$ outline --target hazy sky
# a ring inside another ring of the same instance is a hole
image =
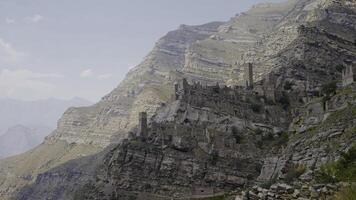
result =
[[[96,101],[116,87],[130,68],[138,64],[153,47],[155,42],[167,32],[176,28],[181,24],[195,25],[213,21],[226,21],[237,13],[246,10],[255,3],[268,1],[266,0],[113,0],[0,0],[0,98],[7,97],[25,100],[32,100],[52,97],[66,99],[76,96]]]

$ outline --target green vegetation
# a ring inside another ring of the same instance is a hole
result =
[[[293,85],[295,85],[291,82],[287,81],[284,86],[284,89],[287,90],[291,90]]]
[[[346,153],[342,153],[341,158],[337,161],[327,163],[321,166],[320,170],[316,172],[316,181],[320,183],[334,183],[342,181],[352,182],[356,182],[356,144],[354,144],[350,150]]]
[[[273,184],[277,183],[278,179],[277,177],[279,176],[277,174],[274,176],[268,181],[260,185],[262,188],[269,189]]]
[[[210,155],[209,153],[209,158],[208,158],[210,163],[214,166],[217,164],[219,157],[219,155],[217,151],[213,151]]]
[[[344,69],[345,67],[342,65],[337,65],[336,68],[337,71],[341,73]]]
[[[229,196],[225,195],[221,195],[212,197],[201,198],[197,199],[195,197],[195,200],[226,200],[231,199]]]
[[[347,187],[338,192],[335,196],[335,200],[355,200],[356,198],[356,186],[354,185]]]
[[[288,143],[289,139],[289,134],[287,133],[282,133],[279,137],[275,138],[274,138],[272,133],[268,133],[261,138],[263,139],[257,142],[257,147],[261,148],[265,147],[276,148],[280,148]]]
[[[280,137],[276,140],[274,144],[280,147],[281,146],[283,146],[287,144],[289,140],[289,134],[287,133],[282,133]]]
[[[294,181],[294,180],[298,178],[304,173],[305,173],[306,169],[307,168],[303,165],[296,164],[298,165],[294,165],[289,168],[288,169],[285,177],[285,181],[288,183],[290,183]]]
[[[258,113],[260,113],[262,109],[262,105],[261,105],[257,103],[253,103],[250,105],[250,109],[251,108],[253,112]]]
[[[254,131],[256,135],[262,135],[263,133],[263,131],[262,130],[258,128],[259,129],[257,129]]]
[[[352,87],[348,86],[349,87],[345,87],[337,91],[337,94],[344,95],[346,95],[353,94],[353,90]]]
[[[337,81],[332,81],[328,83],[323,85],[321,91],[322,94],[329,97],[334,95],[336,94],[337,86]]]
[[[337,123],[341,121],[339,120],[349,120],[355,116],[356,114],[356,106],[354,105],[349,105],[344,109],[334,112],[329,116],[323,124],[323,126],[326,125],[334,125],[331,123]]]
[[[278,100],[278,101],[282,106],[284,110],[287,110],[289,108],[290,104],[290,100],[288,96],[288,95],[283,93],[283,94]]]
[[[334,112],[330,114],[324,122],[316,126],[314,126],[306,130],[306,134],[314,134],[319,132],[323,130],[329,129],[330,127],[334,127],[336,123],[337,124],[341,122],[345,122],[351,120],[353,120],[354,117],[352,116],[356,116],[356,105],[350,105],[345,108]],[[356,127],[353,127],[345,131],[345,134],[342,134],[347,136],[351,135],[356,132]]]
[[[323,96],[322,101],[324,108],[325,111],[326,109],[326,104],[331,98],[331,97],[335,95],[337,90],[337,81],[333,81],[323,85],[321,91],[321,92]]]
[[[234,138],[237,144],[240,144],[242,142],[243,138],[242,134],[241,134],[237,128],[238,127],[233,126],[231,130],[232,134],[232,135]]]

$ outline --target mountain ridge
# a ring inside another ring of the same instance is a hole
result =
[[[354,38],[351,34],[355,31],[354,14],[355,5],[350,1],[344,1],[340,3],[328,0],[300,0],[291,2],[277,16],[267,13],[260,7],[255,7],[252,13],[243,14],[235,19],[241,20],[247,18],[246,25],[238,21],[236,25],[233,20],[224,24],[217,23],[200,26],[182,26],[178,31],[172,32],[158,42],[154,49],[139,66],[131,70],[124,81],[112,92],[92,107],[71,109],[66,112],[59,123],[58,129],[47,139],[44,144],[33,151],[33,156],[41,156],[45,157],[41,162],[35,163],[28,167],[33,174],[44,172],[67,161],[85,155],[94,154],[114,141],[120,141],[126,138],[129,131],[137,125],[138,121],[137,117],[139,112],[146,111],[150,117],[163,105],[170,101],[174,90],[173,85],[175,81],[185,77],[191,82],[200,81],[204,84],[214,84],[219,83],[229,85],[242,84],[244,72],[242,67],[245,62],[254,61],[255,71],[254,76],[256,80],[261,80],[268,72],[281,70],[278,82],[278,88],[284,88],[288,80],[296,89],[294,93],[305,92],[303,88],[306,82],[310,81],[313,88],[319,87],[329,79],[340,79],[342,73],[334,68],[343,63],[345,59],[355,59]],[[260,40],[249,41],[251,35],[255,36],[258,30],[253,30],[254,25],[261,23],[266,15],[272,25],[267,25],[271,31]],[[337,37],[328,34],[328,23],[322,24],[323,20],[344,28],[346,37],[352,38],[347,43],[341,33],[336,33]],[[6,162],[5,168],[18,159],[25,163],[29,161],[20,156]],[[9,189],[5,180],[0,188],[0,195],[8,193],[3,188]],[[50,145],[53,150],[53,156],[45,152]],[[240,47],[233,39],[237,38],[245,45]],[[29,181],[20,180],[18,188]],[[347,15],[339,17],[339,10],[344,11]],[[315,36],[322,35],[326,41],[322,41]],[[27,168],[20,173],[28,174]],[[56,155],[56,151],[61,151],[60,157]],[[15,171],[6,173],[11,174],[20,174]],[[236,29],[243,32],[234,32],[234,24]],[[312,78],[319,77],[313,83]],[[235,49],[240,49],[238,56]],[[301,29],[301,25],[305,25],[305,29]],[[4,169],[0,164],[0,172]],[[9,192],[18,189],[14,187]],[[320,28],[327,28],[324,32]],[[273,5],[269,9],[274,10]],[[210,71],[218,69],[221,71]],[[9,182],[13,182],[10,177]],[[34,181],[35,177],[30,178]]]

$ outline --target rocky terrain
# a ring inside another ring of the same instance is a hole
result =
[[[132,130],[128,139],[117,145],[111,146],[99,154],[72,161],[38,176],[35,183],[22,189],[15,199],[172,199],[204,198],[227,194],[231,196],[251,187],[248,195],[253,199],[295,199],[299,198],[315,199],[332,196],[342,185],[313,184],[315,173],[323,163],[335,160],[355,144],[355,113],[356,84],[340,90],[328,100],[328,108],[324,109],[322,99],[316,97],[307,104],[299,107],[299,113],[288,128],[289,115],[280,103],[263,103],[262,98],[242,89],[221,88],[217,86],[204,87],[196,83],[195,85],[185,85],[185,89],[178,88],[176,100],[160,108],[152,118],[150,124],[145,125],[145,118],[141,119],[140,126]],[[261,109],[256,109],[255,105],[260,105]],[[246,196],[246,192],[242,192],[242,196]]]
[[[339,89],[337,94],[325,94],[323,88],[333,80],[341,82],[341,72],[345,66],[352,65],[356,60],[355,34],[356,24],[356,5],[354,1],[310,0],[297,0],[279,4],[264,4],[256,6],[246,13],[242,13],[225,23],[216,22],[198,26],[182,26],[177,30],[169,33],[158,42],[153,50],[140,65],[130,71],[125,80],[114,90],[94,106],[68,109],[58,124],[56,131],[41,145],[25,154],[2,161],[0,165],[0,196],[7,198],[14,196],[18,199],[141,199],[196,198],[241,192],[246,188],[276,180],[285,181],[287,173],[297,166],[303,166],[303,172],[296,181],[313,181],[314,173],[325,161],[337,159],[341,153],[350,149],[355,138],[354,86],[344,89]],[[228,88],[224,86],[244,85],[246,61],[253,63],[255,84],[254,90],[247,90],[242,87]],[[137,127],[139,112],[146,112],[150,123],[147,130],[143,127]],[[192,85],[182,82],[176,89],[173,84],[185,77]]]

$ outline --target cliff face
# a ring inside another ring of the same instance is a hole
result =
[[[216,22],[200,26],[188,26],[182,25],[178,30],[170,32],[158,42],[153,50],[144,60],[141,64],[129,72],[124,81],[113,91],[96,104],[90,107],[72,108],[68,109],[58,123],[58,127],[51,135],[46,138],[45,142],[36,148],[24,154],[1,161],[0,166],[0,195],[5,196],[15,190],[34,178],[37,173],[46,171],[48,169],[72,159],[92,154],[100,151],[114,140],[119,140],[125,137],[128,130],[137,124],[137,118],[138,112],[146,110],[151,114],[159,107],[162,102],[166,102],[170,98],[172,81],[173,81],[176,73],[173,69],[178,69],[183,66],[185,49],[194,41],[205,38],[217,31],[217,27],[222,23]]]
[[[231,190],[244,186],[258,177],[262,162],[262,151],[257,146],[259,140],[254,139],[263,136],[256,132],[260,128],[280,138],[281,130],[288,128],[288,113],[279,105],[266,104],[261,102],[258,97],[253,95],[252,91],[246,91],[242,89],[220,88],[216,86],[204,87],[198,84],[190,86],[186,83],[183,88],[178,88],[176,100],[160,108],[152,118],[148,130],[141,133],[135,128],[131,134],[130,138],[119,145],[109,148],[97,156],[91,156],[83,161],[77,160],[40,175],[33,186],[24,189],[17,198],[22,199],[54,198],[65,199],[121,198],[126,199],[137,194],[149,193],[154,198],[161,197],[166,198],[170,195],[181,197],[208,195]],[[65,186],[69,181],[77,184],[70,187]],[[252,105],[258,105],[262,110],[257,109]],[[89,188],[93,188],[93,192],[88,192]],[[90,171],[93,167],[96,171]],[[88,160],[92,161],[90,166]]]
[[[355,84],[337,91],[327,102],[327,108],[324,107],[323,99],[315,97],[306,104],[291,108],[296,114],[292,121],[289,109],[285,110],[282,103],[264,102],[263,98],[243,89],[220,88],[216,86],[204,87],[197,84],[178,89],[177,100],[160,108],[152,118],[147,130],[133,129],[128,139],[117,145],[113,145],[97,155],[71,161],[45,173],[40,174],[34,184],[24,188],[16,195],[16,199],[164,199],[186,199],[208,197],[225,194],[236,194],[243,189],[274,180],[287,181],[291,169],[296,166],[303,166],[303,173],[298,177],[298,181],[309,182],[314,178],[314,174],[321,164],[337,158],[351,147],[356,138],[355,109]],[[278,189],[286,199],[309,198],[311,193],[305,193],[292,196],[289,191],[294,189],[287,185],[278,185]],[[274,193],[269,193],[271,198],[276,197]]]
[[[178,30],[170,32],[166,36],[159,40],[153,50],[148,55],[140,65],[131,70],[123,81],[116,89],[106,96],[98,103],[92,107],[71,109],[66,112],[58,124],[58,128],[52,137],[48,138],[48,141],[53,141],[62,140],[69,143],[86,144],[93,144],[102,147],[106,147],[111,141],[113,136],[125,137],[125,133],[137,124],[137,117],[139,111],[147,111],[152,115],[160,104],[169,100],[171,92],[171,85],[174,80],[174,71],[179,69],[183,66],[185,49],[193,42],[207,38],[210,35],[217,31],[217,27],[222,23],[214,22],[200,26],[188,26],[182,25]]]
[[[340,80],[340,71],[338,66],[355,61],[355,3],[351,1],[311,0],[299,0],[281,4],[264,4],[255,7],[248,12],[233,18],[227,23],[212,23],[200,26],[182,26],[176,31],[170,32],[158,42],[153,50],[140,65],[131,70],[123,82],[113,91],[92,107],[69,109],[62,117],[55,132],[46,139],[45,143],[25,154],[3,161],[0,165],[0,196],[9,194],[25,184],[35,180],[36,174],[42,173],[36,182],[36,186],[57,180],[61,181],[63,177],[46,171],[69,160],[96,153],[111,143],[127,137],[127,133],[137,124],[138,112],[146,111],[152,117],[162,105],[169,102],[174,91],[173,83],[183,77],[193,81],[199,81],[210,84],[218,82],[226,84],[241,84],[244,73],[242,63],[253,60],[255,68],[254,78],[261,80],[267,72],[274,70],[277,78],[274,83],[277,90],[295,100],[290,102],[290,106],[299,106],[307,101],[305,96],[300,95],[319,89],[322,84],[333,79]],[[144,185],[128,183],[111,174],[123,173],[134,181],[140,178],[137,171],[131,172],[126,168],[118,168],[112,167],[121,164],[122,159],[126,162],[127,157],[139,157],[131,164],[135,166],[142,162],[134,163],[139,159],[148,155],[147,169],[158,167],[160,155],[167,155],[167,178],[184,179],[185,171],[174,171],[173,168],[179,168],[177,162],[169,163],[173,159],[180,160],[184,158],[191,159],[194,166],[203,167],[197,152],[205,148],[202,159],[205,163],[214,149],[210,147],[188,144],[188,153],[183,153],[187,147],[176,147],[172,140],[172,147],[165,151],[151,143],[148,150],[141,145],[123,144],[107,155],[103,152],[99,157],[104,155],[107,171],[103,172],[106,178],[101,179],[100,187],[93,185],[99,189],[103,184],[112,191],[121,190],[133,192],[137,189],[143,191]],[[231,188],[244,184],[246,180],[256,178],[259,174],[259,170],[250,170],[255,167],[259,168],[266,163],[260,179],[264,180],[280,172],[283,167],[269,171],[268,163],[279,164],[283,156],[277,153],[271,155],[265,160],[260,157],[252,139],[247,139],[246,150],[243,155],[236,155],[235,159],[247,159],[249,166],[240,166],[228,160],[217,164],[222,167],[227,166],[221,180],[212,184],[218,188],[232,176]],[[242,116],[232,117],[231,110],[217,110],[216,112],[228,112],[221,115],[226,117],[228,122],[244,129],[244,119],[248,119],[248,123],[259,123],[259,126],[285,130],[291,119],[289,114],[282,111],[276,113],[276,121],[283,125],[276,126],[273,122],[269,121],[273,116],[253,114],[252,108],[242,108],[247,112]],[[200,121],[212,123],[211,129],[216,132],[219,139],[209,142],[221,145],[225,137],[229,138],[232,134],[224,136],[217,134],[233,129],[220,124],[225,122],[221,116],[211,116],[214,121],[210,121],[209,115],[186,105],[180,110],[188,113],[188,122],[197,123],[195,129],[204,131],[207,127]],[[91,164],[85,159],[78,163],[74,162],[73,167],[58,168],[54,171],[70,179],[74,178],[83,179],[82,183],[95,178],[79,168]],[[151,193],[156,188],[158,194],[180,188],[184,194],[191,185],[184,185],[186,180],[180,180],[175,184],[166,184],[168,188],[162,188],[155,185],[146,190]],[[168,110],[165,115],[158,114],[164,117],[152,119],[171,127],[170,122],[165,122]],[[223,173],[209,164],[212,169],[205,172],[217,175]],[[199,185],[210,191],[207,178]],[[233,146],[229,151],[234,152],[246,148]],[[150,181],[158,174],[148,174],[146,179]],[[184,124],[178,127],[186,131],[190,125]],[[39,197],[40,192],[30,194],[26,190],[25,194]],[[286,109],[286,105],[280,105],[276,110]],[[181,112],[170,106],[173,114]],[[111,180],[112,186],[106,185],[107,178]],[[202,174],[192,172],[192,177]],[[263,83],[259,82],[256,86],[261,87]],[[198,138],[197,143],[205,143]],[[191,167],[183,163],[185,169]],[[243,175],[231,171],[235,169]],[[42,186],[46,194],[47,186]],[[207,105],[209,109],[217,106]],[[198,103],[197,108],[204,109]],[[248,138],[248,132],[242,134]],[[268,105],[261,105],[268,110]],[[248,105],[257,109],[256,105]],[[279,121],[281,116],[285,121]],[[117,156],[112,161],[111,156]],[[268,112],[273,115],[274,111]],[[188,140],[192,139],[190,134]]]

